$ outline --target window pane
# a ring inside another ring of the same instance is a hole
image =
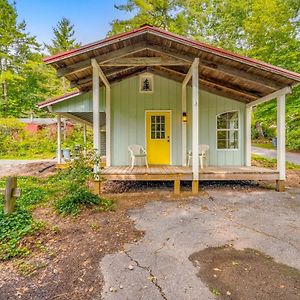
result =
[[[218,141],[220,139],[224,139],[225,141],[227,133],[226,131],[218,131]]]
[[[165,139],[165,132],[163,130],[161,133],[161,139]]]
[[[222,140],[218,140],[218,149],[226,149],[226,141]]]

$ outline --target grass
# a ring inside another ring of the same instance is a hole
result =
[[[269,142],[265,143],[261,142],[262,143],[254,142],[256,143],[252,143],[252,146],[258,147],[266,149],[276,149],[273,145],[273,144]]]
[[[272,169],[276,168],[277,164],[277,160],[276,159],[272,159],[266,158],[262,156],[253,154],[252,156],[252,160],[255,162],[257,162],[261,165],[266,168],[272,168]],[[300,170],[300,165],[298,165],[288,162],[286,162],[286,169],[289,170]]]

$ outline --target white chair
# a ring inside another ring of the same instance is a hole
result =
[[[198,149],[199,153],[200,167],[202,169],[203,169],[203,165],[204,159],[207,159],[209,149],[209,145],[204,144],[200,144]],[[192,151],[189,151],[188,156],[188,165],[189,167],[191,162],[192,156]]]
[[[138,158],[143,158],[145,159],[145,163],[148,169],[148,167],[147,154],[145,149],[140,145],[136,145],[135,144],[128,146],[128,149],[130,153],[132,162],[132,167],[130,168],[133,168],[135,164],[135,159]]]

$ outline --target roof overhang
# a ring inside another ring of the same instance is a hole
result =
[[[177,81],[182,82],[195,57],[199,57],[199,87],[209,92],[249,104],[274,93],[294,86],[300,82],[300,74],[256,60],[246,57],[196,41],[147,25],[129,32],[116,35],[88,45],[49,57],[44,59],[45,63],[52,65],[57,71],[57,75],[66,77],[71,83],[71,87],[78,87],[79,93],[92,89],[92,72],[91,59],[96,59],[107,79],[111,82],[117,81],[144,72],[151,72]],[[39,107],[46,107],[48,102],[43,102]],[[62,101],[68,98],[63,98],[54,101]]]

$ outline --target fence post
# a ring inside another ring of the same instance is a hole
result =
[[[16,201],[16,197],[14,191],[17,190],[17,177],[7,177],[6,182],[5,195],[4,193],[5,197],[4,214],[10,214],[14,212]]]

